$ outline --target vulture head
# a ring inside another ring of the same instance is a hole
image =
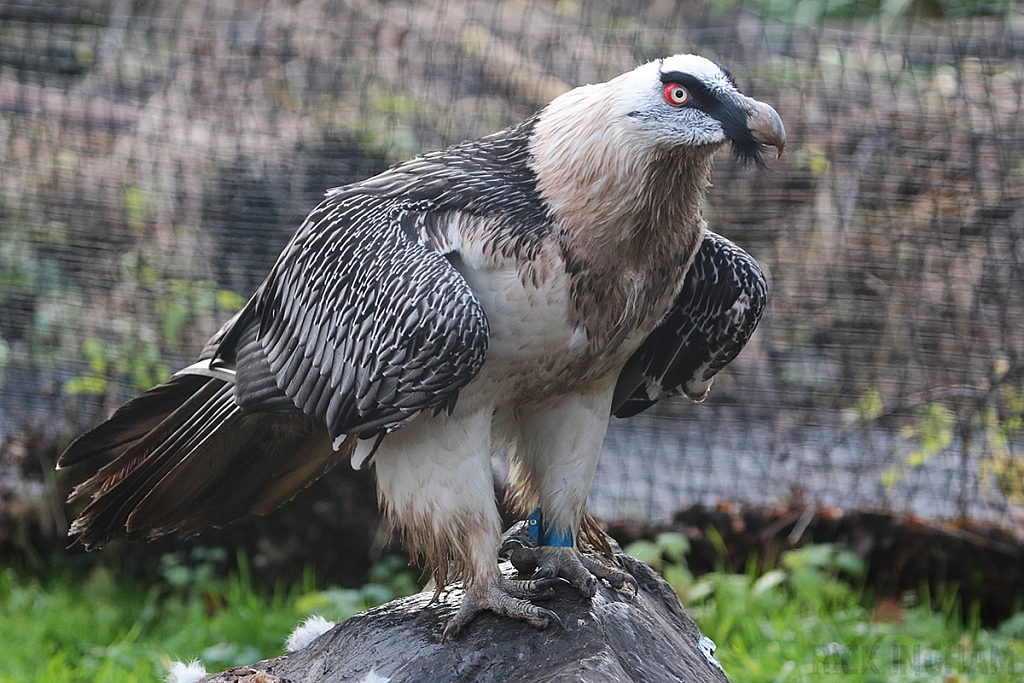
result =
[[[773,146],[780,155],[787,139],[780,115],[770,106],[741,93],[727,70],[709,59],[688,53],[664,58],[644,64],[607,82],[578,87],[556,98],[538,114],[531,152],[539,189],[556,214],[585,211],[587,217],[580,222],[592,227],[605,222],[621,224],[622,215],[637,213],[633,195],[640,200],[654,192],[699,198],[707,186],[712,154],[730,142],[735,156],[744,162],[761,165],[764,148]],[[679,175],[679,169],[698,170]]]
[[[639,138],[667,146],[709,147],[716,148],[729,141],[736,157],[745,162],[761,163],[761,155],[765,146],[774,147],[780,156],[785,144],[786,134],[781,118],[772,107],[740,93],[732,76],[725,68],[703,57],[689,54],[673,56],[648,63],[609,82],[617,95],[619,115],[628,120],[627,128],[634,128]]]

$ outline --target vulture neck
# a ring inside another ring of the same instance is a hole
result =
[[[537,187],[553,217],[571,285],[569,322],[586,330],[592,347],[604,352],[615,351],[631,335],[644,338],[668,310],[702,239],[704,228],[700,204],[710,183],[711,159],[716,147],[654,148],[613,116],[614,99],[591,92],[603,86],[589,86],[571,91],[554,101],[538,118],[531,147],[531,162],[537,177]]]

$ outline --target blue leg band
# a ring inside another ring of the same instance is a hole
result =
[[[539,507],[531,513],[527,519],[528,528],[535,546],[541,545],[541,525],[542,513]]]
[[[570,547],[574,545],[572,530],[568,527],[551,529],[544,521],[541,508],[536,508],[527,519],[528,527],[533,541],[539,546]]]

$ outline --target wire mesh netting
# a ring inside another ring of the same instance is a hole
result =
[[[800,23],[764,16],[751,7],[669,2],[631,3],[496,0],[403,2],[202,0],[173,2],[0,3],[0,498],[34,483],[16,475],[32,439],[63,443],[128,397],[190,362],[206,339],[256,288],[291,234],[327,188],[367,177],[415,153],[481,135],[522,119],[571,86],[610,78],[646,60],[678,52],[699,52],[730,67],[743,91],[777,107],[789,131],[787,154],[764,171],[741,167],[723,154],[704,212],[712,228],[753,253],[770,279],[772,301],[749,347],[719,377],[706,404],[671,402],[630,420],[613,420],[590,503],[599,516],[641,515],[661,520],[693,502],[770,504],[795,498],[812,504],[1010,521],[1024,496],[1022,358],[1024,343],[1024,133],[1024,22],[1011,6],[991,17]]]

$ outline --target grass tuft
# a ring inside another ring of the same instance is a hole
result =
[[[717,572],[679,583],[678,578],[690,576],[683,560],[668,561],[679,554],[675,542],[653,555],[662,575],[677,577],[672,583],[693,619],[717,645],[716,655],[731,678],[738,683],[826,682],[863,683],[1015,683],[1024,679],[1024,616],[1018,614],[996,630],[982,630],[976,604],[966,616],[960,613],[956,590],[948,589],[938,596],[907,594],[902,600],[872,599],[862,583],[867,571],[857,555],[833,545],[810,546],[781,554],[779,566],[758,574],[751,563],[745,575]],[[638,549],[649,558],[653,548],[642,544]]]
[[[23,576],[10,569],[0,570],[0,683],[124,683],[164,679],[172,662],[199,659],[213,672],[283,654],[286,636],[312,612],[341,620],[359,611],[418,589],[409,572],[388,557],[374,577],[379,581],[356,592],[361,599],[346,601],[335,598],[342,590],[316,591],[311,574],[293,588],[279,587],[269,594],[254,589],[245,556],[239,556],[236,569],[227,579],[215,578],[208,565],[221,556],[206,557],[200,552],[187,561],[171,556],[164,563],[164,581],[151,585],[123,577],[106,567],[96,567],[83,577],[64,574],[44,578]]]

